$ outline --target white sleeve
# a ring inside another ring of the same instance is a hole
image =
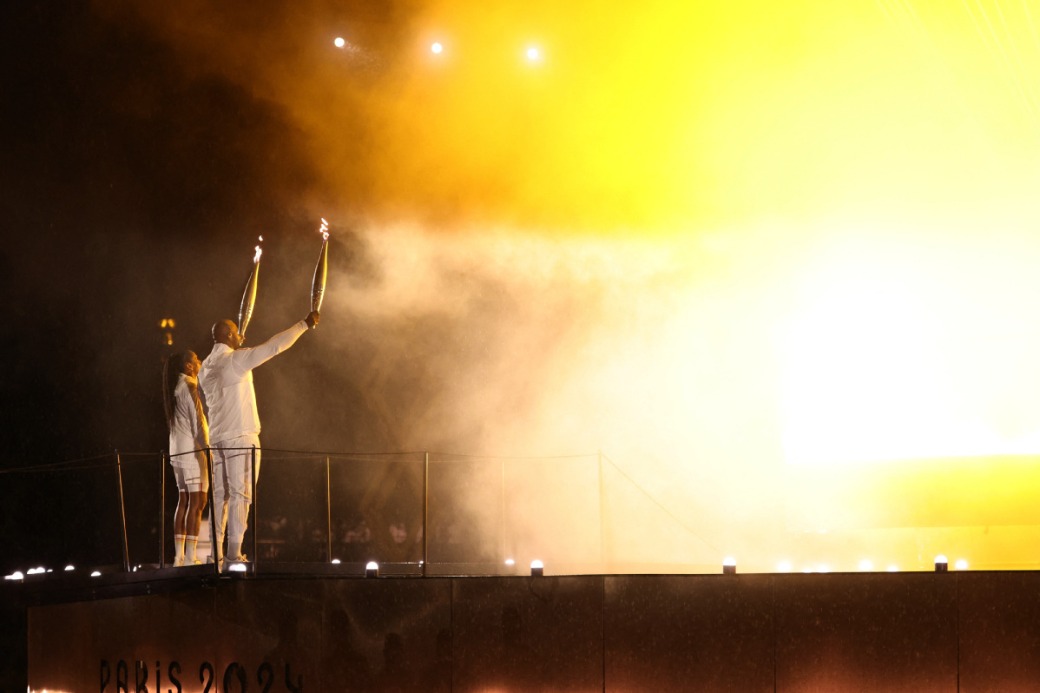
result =
[[[232,352],[231,359],[234,368],[242,374],[261,365],[275,356],[291,347],[308,329],[306,321],[302,320],[289,328],[273,336],[263,343],[255,347],[238,349]]]

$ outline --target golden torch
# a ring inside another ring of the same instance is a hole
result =
[[[319,231],[323,237],[321,248],[312,281],[311,294],[311,308],[312,312],[320,312],[325,290],[327,276],[328,246],[328,241],[329,235],[328,228],[328,222],[322,217]]]
[[[241,301],[238,317],[239,334],[244,337],[250,320],[252,316],[257,290],[259,263],[262,253],[261,246],[258,244],[255,248],[255,252],[253,260],[253,267],[246,282]],[[262,236],[259,236],[259,242],[262,243]]]

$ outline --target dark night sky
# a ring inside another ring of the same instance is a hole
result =
[[[307,314],[310,274],[318,251],[317,219],[303,209],[302,200],[321,193],[300,145],[301,134],[280,107],[219,76],[195,74],[145,28],[101,18],[87,2],[7,3],[0,12],[3,29],[0,210],[3,227],[0,273],[4,330],[0,358],[6,365],[0,384],[6,424],[0,428],[0,468],[11,470],[122,451],[159,451],[166,446],[159,387],[161,358],[172,350],[164,345],[158,319],[172,315],[177,321],[175,348],[193,348],[203,356],[209,351],[208,325],[220,317],[234,317],[258,233],[266,234],[261,289],[250,337],[261,339]],[[3,567],[22,565],[18,551],[38,556],[26,526],[54,529],[64,499],[98,490],[83,480],[18,473],[3,478],[5,515]],[[271,438],[292,449],[343,448],[356,442],[380,448],[390,441],[353,435],[365,418],[348,387],[337,402],[337,437],[313,435],[299,426],[279,426],[271,415]],[[285,355],[281,376],[304,392],[320,379],[314,369],[324,357],[320,337],[308,335],[296,352]],[[360,264],[358,249],[348,226],[333,223],[332,270]],[[275,397],[279,385],[258,374],[260,396]],[[284,309],[274,301],[291,286],[298,298]],[[335,318],[327,315],[328,330],[335,329]],[[355,278],[365,276],[364,267],[356,266]]]
[[[11,412],[14,425],[5,428],[2,448],[6,464],[87,454],[117,446],[146,449],[156,447],[155,430],[134,414],[154,407],[154,365],[162,352],[157,319],[169,314],[182,320],[178,337],[196,345],[221,302],[199,316],[201,300],[230,292],[229,274],[240,284],[249,267],[220,261],[237,240],[246,258],[258,224],[292,224],[292,198],[309,183],[305,165],[291,154],[293,134],[276,110],[256,103],[232,84],[186,79],[167,49],[146,37],[96,19],[84,3],[25,3],[5,10],[3,193],[5,323],[12,326],[3,339],[5,359],[12,366],[4,380],[5,401],[22,403]],[[271,186],[262,174],[276,160],[283,179]]]

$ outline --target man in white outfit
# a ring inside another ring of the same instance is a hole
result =
[[[226,530],[228,543],[227,558],[233,562],[245,562],[246,558],[242,551],[242,542],[247,526],[254,485],[258,478],[260,465],[260,425],[251,370],[291,347],[308,329],[318,325],[319,313],[311,312],[306,318],[254,348],[242,348],[243,340],[234,321],[224,319],[213,326],[214,348],[203,362],[198,378],[202,388],[209,417],[210,438],[213,449],[213,499],[215,535],[214,556],[220,566],[224,566],[223,544]],[[256,477],[251,477],[254,449],[256,457],[255,470]]]

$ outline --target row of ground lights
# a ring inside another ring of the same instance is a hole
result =
[[[4,580],[23,580],[28,575],[52,573],[52,569],[38,567],[29,569],[24,575],[20,570],[6,576]],[[939,555],[935,557],[934,568],[935,572],[948,572],[948,561],[945,555]],[[736,574],[737,561],[731,557],[726,557],[723,562],[722,566],[724,574]],[[544,563],[540,560],[533,560],[530,565],[530,574],[535,577],[544,575]],[[370,561],[366,564],[365,577],[379,577],[379,564],[374,561]],[[831,573],[829,566],[821,565],[816,567],[802,570],[806,573]],[[874,568],[873,563],[868,560],[860,561],[859,568],[860,572],[872,572]],[[968,569],[968,560],[961,558],[954,563],[955,570],[963,571]],[[778,573],[791,573],[791,564],[785,561],[778,564]],[[506,558],[505,565],[511,568],[515,568],[515,560]],[[898,567],[894,565],[889,565],[886,572],[898,572]],[[75,570],[74,565],[67,565],[63,572],[71,572]],[[101,575],[101,571],[95,570],[90,574],[93,578]],[[238,569],[245,571],[245,566],[232,566],[232,570]],[[339,559],[333,559],[332,564],[340,564]]]

